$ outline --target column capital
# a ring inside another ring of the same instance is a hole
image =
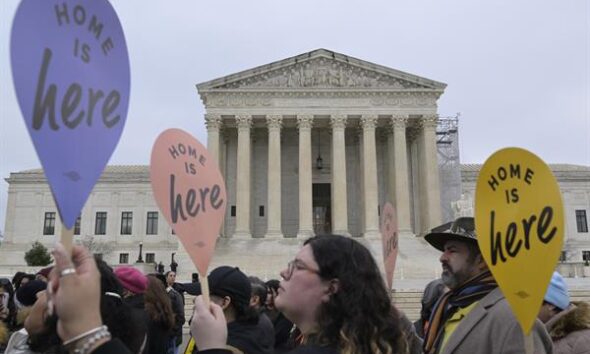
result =
[[[280,130],[282,126],[282,115],[267,115],[266,118],[267,125],[269,130],[273,130],[277,129]]]
[[[398,128],[399,129],[404,129],[407,127],[408,123],[408,115],[406,114],[393,114],[391,120],[391,125],[394,129]]]
[[[347,120],[347,116],[343,114],[337,114],[331,116],[330,121],[331,127],[334,129],[344,129],[346,126]]]
[[[432,128],[432,129],[436,128],[438,120],[438,115],[434,114],[430,114],[432,115],[424,115],[420,120],[419,124],[423,129],[427,129]]]
[[[235,117],[236,123],[238,127],[238,130],[249,129],[251,128],[252,124],[252,119],[251,115],[236,115]]]
[[[214,130],[218,130],[220,129],[222,125],[222,121],[221,116],[220,114],[216,114],[206,113],[204,117],[205,119],[205,124],[208,131]]]
[[[375,128],[377,124],[378,116],[375,114],[368,114],[366,115],[362,115],[361,119],[360,120],[363,130],[368,129],[373,129]]]
[[[313,115],[307,114],[305,115],[298,115],[297,118],[297,125],[300,130],[305,129],[311,129],[313,122]]]

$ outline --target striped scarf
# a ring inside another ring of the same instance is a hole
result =
[[[430,327],[425,335],[424,346],[424,353],[429,354],[437,353],[438,348],[436,347],[440,344],[445,323],[459,308],[463,308],[481,299],[497,287],[497,284],[490,271],[488,270],[468,280],[456,289],[445,293],[438,301],[435,306],[430,318]]]

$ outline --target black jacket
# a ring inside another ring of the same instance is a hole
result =
[[[236,348],[247,354],[274,354],[273,339],[268,337],[269,333],[265,333],[261,326],[258,325],[258,321],[242,322],[234,321],[228,324],[228,337],[227,341],[228,345]]]
[[[177,291],[172,288],[168,289],[167,290],[171,301],[172,309],[175,315],[175,325],[171,333],[176,337],[177,337],[177,341],[178,345],[178,340],[182,341],[182,328],[185,322],[184,304],[183,303],[182,297]]]

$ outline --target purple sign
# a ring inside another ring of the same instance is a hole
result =
[[[12,28],[10,48],[13,79],[18,100],[26,125],[49,183],[63,223],[69,228],[73,226],[97,180],[100,176],[119,140],[124,127],[128,109],[130,86],[130,68],[127,48],[122,28],[115,11],[107,0],[23,0],[17,9]]]

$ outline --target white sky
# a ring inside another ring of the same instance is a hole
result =
[[[590,6],[587,0],[497,0],[491,1],[455,0],[369,0],[359,1],[337,0],[225,0],[207,1],[185,0],[112,0],[125,32],[131,63],[131,92],[130,105],[125,130],[109,164],[148,164],[152,144],[161,131],[173,127],[185,129],[204,142],[206,137],[203,121],[204,108],[197,94],[195,84],[320,48],[324,48],[364,60],[446,83],[448,87],[439,101],[439,113],[446,117],[461,112],[460,127],[461,162],[482,163],[493,151],[506,146],[518,146],[531,150],[549,163],[590,164]],[[13,89],[8,48],[12,21],[18,0],[0,0],[0,188],[0,230],[4,229],[7,183],[3,180],[12,172],[40,166],[20,112]]]

